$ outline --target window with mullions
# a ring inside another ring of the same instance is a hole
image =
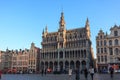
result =
[[[110,47],[112,44],[112,40],[110,40],[109,43]]]
[[[114,31],[114,36],[118,36],[118,31]]]
[[[117,45],[119,44],[117,39],[114,41],[116,46]]]
[[[110,55],[113,55],[113,51],[112,48],[109,48]]]
[[[115,48],[115,53],[117,56],[119,52],[118,48]]]
[[[104,46],[106,46],[106,40],[104,40]]]

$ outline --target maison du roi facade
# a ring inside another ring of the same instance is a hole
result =
[[[54,71],[61,71],[66,70],[68,71],[69,69],[76,70],[74,69],[79,68],[81,70],[85,68],[85,67],[89,68],[89,66],[93,66],[93,51],[91,46],[92,44],[90,38],[90,29],[89,22],[88,18],[87,18],[85,26],[81,28],[72,29],[70,30],[66,30],[65,22],[64,17],[64,15],[62,11],[59,24],[59,28],[57,32],[48,32],[47,26],[43,31],[42,35],[42,39],[41,46],[42,44],[41,55],[40,63],[41,65],[41,69],[47,69],[49,68],[53,70]]]
[[[101,29],[99,32],[97,37],[96,38],[96,44],[97,58],[97,63],[98,71],[107,70],[108,70],[110,66],[114,67],[114,69],[120,69],[120,26],[114,25],[114,26],[110,28],[110,32],[109,36],[106,32],[105,34]]]

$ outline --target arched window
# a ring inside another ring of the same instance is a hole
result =
[[[118,45],[119,44],[117,39],[115,39],[114,43],[115,41],[115,45]]]
[[[112,40],[109,40],[109,45],[112,45]]]
[[[115,48],[115,53],[117,56],[119,52],[118,48]]]

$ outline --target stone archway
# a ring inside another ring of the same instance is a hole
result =
[[[69,62],[67,61],[65,61],[65,70],[68,71],[69,69]]]
[[[63,62],[61,60],[59,63],[60,67],[60,71],[63,71]]]
[[[53,62],[48,63],[51,65],[49,67],[52,71],[53,69]]]
[[[57,71],[58,69],[58,62],[56,60],[54,63],[54,70]]]
[[[76,69],[80,69],[80,61],[76,61]]]
[[[75,68],[74,61],[71,61],[70,64],[70,69],[74,70]]]
[[[82,63],[82,69],[85,69],[86,67],[86,61],[84,60],[80,63]]]
[[[48,67],[48,62],[45,62],[45,69],[49,68]]]
[[[44,67],[44,62],[41,62],[41,69],[44,69],[45,65]]]

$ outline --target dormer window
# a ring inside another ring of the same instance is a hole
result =
[[[118,36],[118,31],[114,31],[114,36]]]

